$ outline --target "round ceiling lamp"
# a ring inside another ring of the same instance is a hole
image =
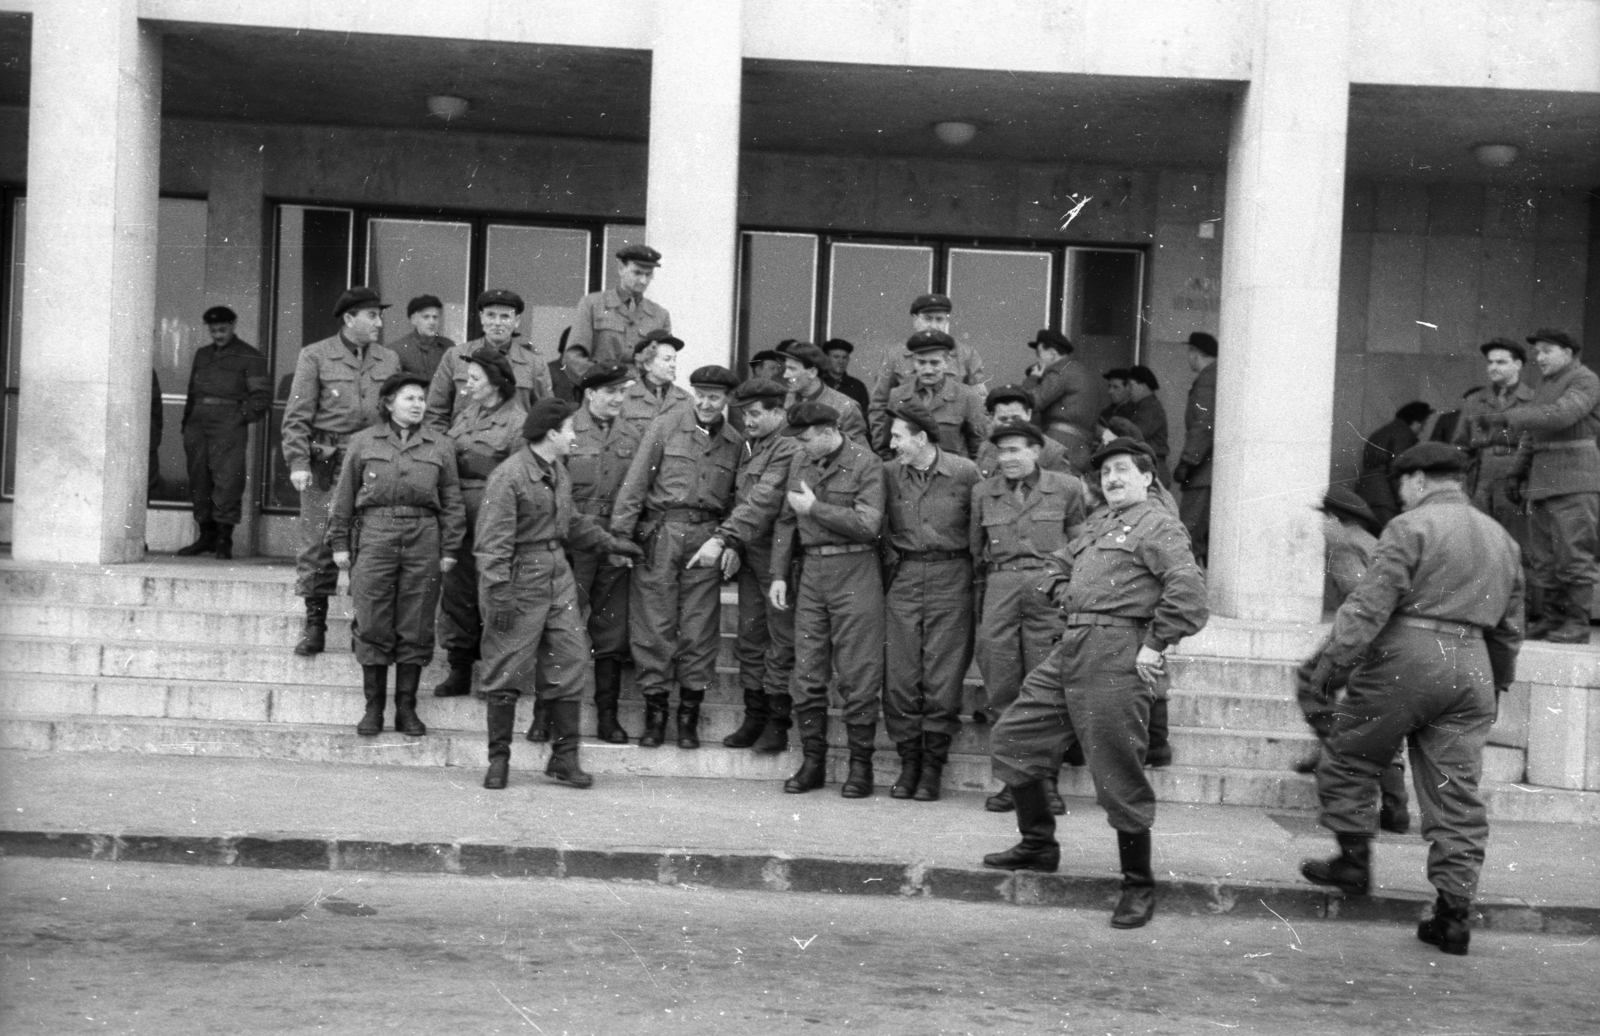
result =
[[[432,95],[427,98],[427,107],[430,115],[442,118],[448,121],[464,116],[470,108],[470,102],[465,98],[452,95]]]
[[[977,125],[971,122],[963,121],[941,121],[933,125],[934,133],[940,141],[949,146],[958,147],[970,143],[976,136],[978,129]]]
[[[1520,153],[1518,148],[1514,145],[1499,143],[1483,143],[1473,147],[1472,152],[1477,161],[1482,165],[1490,168],[1503,168],[1512,164],[1518,157]]]

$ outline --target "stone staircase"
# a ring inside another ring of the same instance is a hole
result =
[[[309,661],[291,654],[303,614],[288,565],[273,561],[222,565],[174,559],[111,568],[0,563],[0,747],[38,751],[101,751],[272,758],[324,762],[480,768],[484,760],[483,705],[475,698],[435,699],[428,692],[446,674],[441,658],[425,671],[420,711],[431,732],[418,740],[392,733],[361,739],[352,729],[362,710],[359,671],[349,650],[348,597],[332,602],[328,653]],[[1150,773],[1161,800],[1292,808],[1315,807],[1312,780],[1292,770],[1315,746],[1293,703],[1292,669],[1317,640],[1317,627],[1261,627],[1219,619],[1172,658],[1174,683],[1170,711],[1177,765]],[[732,651],[736,614],[731,590],[725,595],[718,685],[706,696],[700,751],[585,742],[584,767],[608,776],[692,776],[778,781],[798,766],[798,751],[770,758],[719,745],[740,722],[741,698]],[[967,680],[964,727],[954,746],[946,786],[966,790],[992,790],[987,753],[988,726],[969,721],[985,699],[975,671]],[[1498,786],[1523,778],[1523,752],[1497,746],[1488,752],[1486,778]],[[517,739],[513,767],[542,769],[548,748]],[[635,736],[642,725],[643,701],[625,684],[622,721]],[[879,782],[886,784],[898,768],[892,746],[880,731]],[[1091,797],[1093,788],[1085,770],[1067,770],[1063,792]],[[1499,813],[1527,811],[1504,795]],[[585,702],[584,730],[593,731],[593,708]],[[528,723],[531,700],[519,705],[519,722]],[[843,726],[835,721],[830,736],[842,745]],[[830,760],[842,772],[841,751]]]

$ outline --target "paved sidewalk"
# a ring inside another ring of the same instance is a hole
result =
[[[1114,835],[1092,800],[1072,799],[1057,831],[1063,847],[1062,875],[1010,875],[981,868],[980,856],[1015,842],[1014,818],[983,812],[980,795],[960,793],[934,804],[890,800],[885,786],[870,800],[842,801],[835,786],[802,796],[785,795],[778,786],[744,781],[600,778],[591,791],[574,791],[516,769],[506,792],[485,792],[476,770],[389,768],[269,761],[89,753],[0,751],[0,852],[17,855],[48,855],[250,866],[399,870],[629,879],[783,890],[888,893],[1045,905],[1096,906],[1114,899],[1117,865]],[[1362,901],[1315,889],[1298,878],[1299,860],[1332,852],[1333,842],[1310,815],[1241,807],[1161,804],[1155,831],[1155,861],[1164,909],[1218,913],[1275,911],[1283,916],[1410,920],[1432,896],[1423,871],[1427,847],[1417,836],[1384,835],[1376,848],[1375,894]],[[1504,823],[1494,826],[1480,895],[1485,922],[1497,927],[1600,933],[1600,831],[1583,825]]]

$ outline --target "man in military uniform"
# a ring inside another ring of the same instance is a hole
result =
[[[1414,400],[1400,407],[1390,421],[1365,436],[1356,491],[1367,502],[1382,526],[1402,510],[1397,495],[1397,477],[1390,469],[1393,459],[1420,441],[1426,424],[1433,410],[1425,401]]]
[[[200,529],[198,540],[176,552],[186,557],[214,551],[219,560],[232,558],[232,532],[239,521],[246,476],[246,452],[250,425],[264,417],[270,405],[270,381],[264,355],[234,335],[237,315],[227,306],[215,306],[202,315],[213,343],[197,350],[192,363],[182,429],[194,518]]]
[[[890,440],[896,456],[885,468],[888,577],[886,591],[887,655],[884,700],[885,725],[901,759],[901,771],[890,792],[894,799],[939,800],[942,775],[954,736],[959,732],[963,686],[972,651],[973,624],[970,528],[973,487],[980,481],[976,464],[940,446],[941,424],[929,410],[914,401],[895,408]]]
[[[990,390],[984,403],[992,428],[1005,424],[1033,424],[1033,397],[1031,391],[1020,385],[1006,385]],[[1037,464],[1043,470],[1072,474],[1072,468],[1064,446],[1046,435]],[[999,447],[989,438],[985,438],[975,459],[981,478],[989,478],[998,472]]]
[[[913,354],[914,377],[898,385],[890,394],[891,412],[910,402],[914,402],[932,414],[939,425],[938,445],[944,450],[969,459],[975,458],[988,433],[988,423],[981,390],[961,383],[951,371],[949,362],[955,348],[955,342],[949,335],[939,331],[923,331],[912,335],[907,341],[906,350]],[[885,427],[883,440],[874,444],[881,456],[890,457],[896,455],[889,442],[889,428]]]
[[[884,600],[878,550],[885,503],[882,461],[864,445],[842,435],[839,412],[825,403],[805,401],[789,407],[786,433],[798,438],[801,452],[792,464],[785,501],[775,527],[769,603],[779,610],[795,607],[794,712],[804,755],[803,764],[783,786],[787,793],[804,793],[826,784],[828,683],[836,671],[849,747],[849,775],[841,790],[842,798],[860,798],[873,794],[872,756],[884,677]],[[791,598],[790,566],[797,548],[803,556],[797,585]]]
[[[1190,536],[1195,560],[1204,568],[1208,558],[1213,441],[1215,422],[1216,374],[1215,364],[1219,349],[1216,338],[1204,332],[1194,332],[1189,336],[1187,354],[1189,367],[1196,376],[1189,389],[1186,406],[1184,448],[1172,473],[1173,484],[1181,489],[1180,517]]]
[[[1065,334],[1042,328],[1028,345],[1037,352],[1040,372],[1023,383],[1034,395],[1036,414],[1046,433],[1065,447],[1075,475],[1087,471],[1092,451],[1093,428],[1097,415],[1095,392],[1091,392],[1084,366],[1073,357],[1074,347]]]
[[[866,416],[871,432],[871,442],[886,442],[890,420],[890,395],[896,387],[915,378],[914,354],[903,351],[886,363],[874,384]],[[936,293],[918,296],[910,305],[912,335],[925,331],[936,331],[951,335],[952,302],[948,296]],[[982,357],[974,347],[963,343],[957,345],[950,365],[959,382],[982,389],[987,380]]]
[[[443,357],[456,344],[450,339],[440,334],[443,305],[439,298],[429,293],[414,298],[407,304],[407,316],[413,330],[388,346],[398,354],[403,370],[431,380]]]
[[[868,412],[870,405],[870,393],[865,383],[849,374],[849,365],[854,348],[853,344],[846,339],[835,338],[827,341],[822,348],[830,361],[831,375],[830,384],[859,405],[863,415]]]
[[[631,433],[637,439],[642,438],[646,429],[657,418],[673,412],[686,412],[693,409],[694,397],[690,392],[675,384],[678,354],[686,346],[683,341],[662,330],[656,330],[647,333],[635,347],[633,364],[639,376],[627,389],[619,419],[632,426]]]
[[[1341,853],[1327,861],[1309,860],[1300,868],[1307,880],[1364,896],[1370,887],[1370,844],[1377,828],[1377,777],[1403,743],[1409,743],[1424,837],[1430,842],[1427,876],[1439,893],[1433,917],[1419,926],[1418,937],[1456,955],[1468,952],[1470,914],[1489,835],[1486,814],[1479,788],[1483,749],[1496,714],[1496,696],[1513,682],[1523,629],[1523,583],[1518,549],[1507,532],[1471,504],[1459,483],[1467,458],[1455,447],[1427,441],[1409,449],[1395,461],[1404,511],[1386,526],[1364,578],[1336,614],[1329,642],[1314,663],[1309,680],[1311,693],[1349,674],[1316,775],[1323,825],[1336,835]]]
[[[666,308],[645,298],[645,294],[662,259],[661,253],[649,246],[634,244],[622,248],[614,254],[620,264],[616,287],[586,295],[579,303],[569,344],[582,346],[595,363],[627,364],[648,332],[659,331],[671,335],[671,316]]]
[[[1561,616],[1546,620],[1537,585],[1531,580],[1529,524],[1525,496],[1532,451],[1520,448],[1522,435],[1513,436],[1506,428],[1490,432],[1477,423],[1476,418],[1531,404],[1535,390],[1520,377],[1528,356],[1523,345],[1500,337],[1479,347],[1485,359],[1488,384],[1467,391],[1450,440],[1472,458],[1465,486],[1475,505],[1502,525],[1521,548],[1527,594],[1528,639],[1538,639],[1561,622]]]
[[[809,342],[791,342],[779,348],[785,360],[784,380],[790,389],[786,404],[789,409],[801,402],[813,402],[830,407],[840,415],[838,422],[839,430],[848,438],[863,445],[868,445],[866,420],[854,402],[837,390],[828,386],[822,378],[829,361],[820,348]]]
[[[1130,417],[1129,372],[1126,368],[1115,368],[1105,372],[1102,377],[1105,382],[1110,403],[1100,411],[1099,420],[1101,424],[1108,425],[1112,417]]]
[[[745,440],[733,511],[693,557],[690,565],[710,567],[726,566],[729,549],[738,551],[743,561],[738,567],[739,620],[737,648],[744,712],[740,727],[722,740],[725,747],[750,748],[763,755],[787,750],[792,704],[790,685],[794,668],[794,612],[770,607],[768,597],[772,580],[773,528],[784,501],[791,465],[798,451],[794,438],[779,434],[786,422],[784,403],[788,391],[780,382],[751,378],[734,392],[733,406],[741,410]]]
[[[1138,428],[1144,442],[1149,445],[1154,453],[1158,481],[1166,481],[1167,459],[1170,452],[1167,415],[1161,400],[1156,394],[1159,390],[1159,381],[1151,369],[1141,364],[1129,368],[1128,409],[1127,417]]]
[[[576,405],[580,402],[581,384],[591,365],[588,353],[584,347],[571,345],[569,341],[571,326],[562,331],[558,344],[558,358],[548,364],[553,396]]]
[[[538,355],[533,345],[519,335],[518,328],[526,304],[517,293],[504,289],[489,289],[478,295],[477,309],[484,336],[450,348],[441,359],[430,384],[427,417],[430,426],[447,431],[457,411],[468,402],[466,383],[468,362],[473,354],[485,346],[495,349],[510,362],[516,381],[518,402],[526,411],[535,401],[552,396],[549,367]]]
[[[301,350],[282,422],[282,449],[293,486],[300,496],[299,537],[301,548],[297,557],[296,594],[307,601],[304,633],[295,648],[296,655],[311,656],[324,650],[328,599],[337,589],[338,573],[325,537],[332,495],[350,435],[383,420],[379,391],[388,377],[400,371],[397,354],[379,343],[385,305],[371,288],[357,287],[346,291],[337,302],[333,317],[344,325],[336,336],[308,345]]]
[[[610,525],[613,534],[642,544],[646,561],[633,572],[629,599],[631,640],[636,667],[635,682],[646,703],[646,718],[640,747],[659,747],[664,741],[672,687],[677,684],[679,700],[675,741],[681,749],[697,749],[700,706],[713,681],[720,637],[720,591],[724,568],[691,566],[691,560],[733,508],[735,486],[744,451],[744,439],[726,420],[727,399],[739,382],[725,367],[707,365],[692,372],[693,409],[659,418],[644,435],[618,493]],[[732,553],[727,563],[730,571],[738,556]]]
[[[1588,643],[1595,581],[1600,572],[1596,565],[1597,523],[1600,519],[1600,453],[1595,444],[1600,425],[1594,410],[1600,402],[1600,378],[1578,359],[1582,347],[1566,332],[1545,329],[1528,338],[1544,378],[1527,404],[1477,417],[1471,424],[1483,435],[1524,441],[1532,453],[1525,494],[1531,510],[1528,564],[1542,600],[1543,620],[1533,634],[1556,643]]]
[[[1002,424],[990,436],[998,448],[999,473],[980,482],[973,491],[969,539],[981,598],[976,653],[991,716],[999,717],[1016,698],[1025,675],[1046,660],[1063,630],[1063,618],[1042,584],[1057,568],[1052,556],[1074,537],[1085,521],[1085,494],[1082,482],[1074,475],[1041,470],[1039,460],[1045,436],[1034,424]],[[988,798],[984,807],[992,812],[1005,812],[1014,808],[1009,787]],[[1055,786],[1060,760],[1055,762],[1046,788],[1053,810],[1065,811]]]

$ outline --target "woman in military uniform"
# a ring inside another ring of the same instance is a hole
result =
[[[434,614],[440,590],[440,573],[453,567],[466,530],[454,449],[443,435],[423,427],[428,383],[418,375],[401,372],[388,377],[379,393],[386,420],[351,437],[335,491],[327,536],[335,563],[351,570],[350,588],[355,612],[354,650],[362,669],[366,708],[356,733],[376,736],[383,728],[388,666],[395,665],[395,730],[410,736],[423,736],[427,729],[416,714],[416,698],[421,669],[431,660],[434,643]]]

